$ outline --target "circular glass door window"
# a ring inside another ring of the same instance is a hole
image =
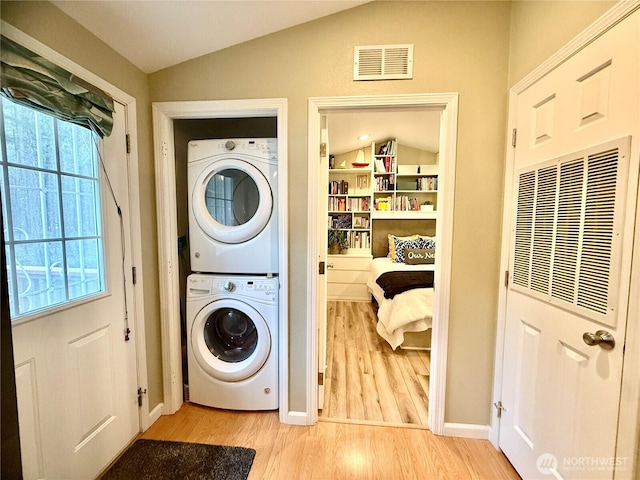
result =
[[[204,341],[210,352],[217,358],[223,361],[233,363],[242,362],[252,355],[258,345],[258,332],[254,323],[245,313],[233,308],[221,308],[210,314],[204,325]]]
[[[213,174],[205,186],[205,201],[206,209],[214,220],[223,225],[232,227],[245,224],[251,220],[257,212],[260,201],[259,189],[254,180],[247,172],[238,169],[228,168]]]
[[[203,232],[213,240],[224,243],[233,244],[245,242],[254,238],[266,227],[272,215],[273,199],[271,188],[266,178],[256,167],[245,161],[234,159],[225,159],[213,163],[202,170],[193,186],[191,208],[196,221]]]

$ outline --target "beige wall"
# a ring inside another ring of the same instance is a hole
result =
[[[581,32],[614,5],[616,1],[545,1],[517,0],[512,3],[510,49],[509,86],[514,85]]]
[[[143,249],[142,268],[144,276],[144,297],[146,340],[147,349],[149,406],[153,408],[162,401],[162,383],[158,283],[156,219],[155,210],[155,186],[152,141],[152,128],[147,75],[138,69],[49,2],[27,1],[14,2],[2,1],[0,14],[2,19],[127,93],[136,98],[139,159],[139,183],[141,210],[141,225]]]
[[[291,382],[290,405],[293,410],[305,410],[306,288],[307,222],[306,205],[297,200],[307,198],[307,99],[316,96],[442,92],[460,92],[460,102],[457,181],[455,202],[451,323],[446,421],[487,424],[489,412],[495,330],[501,197],[504,150],[510,4],[505,2],[374,2],[367,5],[214,53],[150,75],[151,101],[199,100],[286,97],[289,103],[289,197],[297,201],[289,213],[290,245],[290,368]],[[414,79],[400,81],[352,82],[353,45],[411,43],[415,44]]]
[[[195,100],[285,97],[289,100],[290,198],[306,198],[307,98],[313,96],[446,92],[460,93],[459,128],[453,244],[449,361],[447,380],[446,422],[485,424],[489,421],[497,301],[500,273],[498,269],[507,90],[605,11],[612,2],[376,2],[239,45],[147,76],[48,2],[1,2],[1,18],[137,98],[140,186],[144,253],[142,263],[145,279],[145,298],[150,406],[160,403],[162,394],[157,255],[150,101]],[[297,204],[289,213],[290,241],[290,304],[291,409],[305,409],[306,270],[307,222],[305,205]],[[352,47],[359,44],[415,43],[415,79],[400,81],[352,82]]]

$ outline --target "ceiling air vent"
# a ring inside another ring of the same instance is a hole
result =
[[[354,47],[354,81],[371,80],[413,79],[413,44],[399,45],[358,46]]]

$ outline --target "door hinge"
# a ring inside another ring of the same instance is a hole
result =
[[[509,272],[507,269],[504,274],[504,286],[507,287],[509,286]]]
[[[318,385],[322,386],[323,384],[324,386],[324,373],[320,372],[318,372]]]
[[[325,273],[325,263],[326,262],[322,261],[320,262],[319,263],[319,267],[318,272],[320,275],[324,275]]]
[[[515,127],[512,131],[512,147],[516,148],[517,138],[517,130]]]
[[[500,420],[503,410],[506,410],[503,406],[501,401],[497,401],[499,402],[494,403],[494,406],[497,410],[497,416]]]
[[[132,283],[135,285],[137,282],[137,273],[136,268],[134,265],[132,268]]]
[[[320,143],[320,155],[321,157],[325,157],[326,155],[326,143]]]
[[[141,407],[143,403],[143,396],[147,394],[147,389],[143,389],[140,387],[139,387],[137,392],[138,400],[138,406]]]
[[[126,134],[125,136],[126,148],[126,152],[127,154],[131,153],[130,135],[131,134]]]

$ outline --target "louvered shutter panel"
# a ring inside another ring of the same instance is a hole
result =
[[[620,199],[626,186],[624,174],[628,160],[629,138],[617,141],[535,166],[518,173],[515,226],[512,253],[513,274],[511,288],[596,319],[606,319],[613,325],[616,306],[615,292],[619,281],[614,267],[620,256],[620,242],[615,238],[622,231],[623,211]]]

